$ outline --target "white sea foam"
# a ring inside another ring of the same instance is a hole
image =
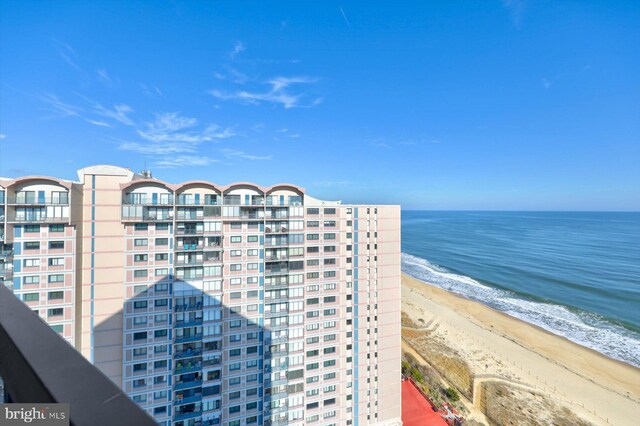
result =
[[[402,253],[402,270],[409,275],[444,289],[482,303],[507,314],[540,327],[555,334],[562,336],[574,342],[600,352],[612,358],[640,367],[640,335],[611,322],[595,314],[587,312],[576,312],[562,305],[526,300],[512,292],[491,287],[469,277],[453,273],[445,268],[418,257]]]

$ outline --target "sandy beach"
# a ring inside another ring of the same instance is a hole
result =
[[[551,402],[559,407],[566,407],[583,420],[598,425],[634,425],[640,417],[640,369],[615,360],[537,327],[436,287],[428,285],[404,274],[402,280],[402,310],[407,316],[403,329],[403,349],[410,351],[414,350],[428,362],[437,362],[431,351],[435,347],[448,348],[468,364],[470,383],[465,383],[464,377],[458,384],[459,388],[468,388],[467,399],[471,410],[470,417],[485,421],[479,411],[486,411],[491,402],[483,392],[504,385],[513,391],[512,397],[521,396],[520,402],[514,402],[513,410],[529,410],[532,416],[544,418],[544,408]],[[542,401],[536,406],[536,400]]]

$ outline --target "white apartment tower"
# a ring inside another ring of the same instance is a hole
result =
[[[80,169],[77,182],[39,176],[0,180],[0,280],[156,419],[159,424],[176,426],[315,425],[401,425],[400,345],[400,206],[346,204],[316,200],[291,183],[264,187],[245,182],[223,185],[197,180],[174,185],[120,167],[104,165]]]

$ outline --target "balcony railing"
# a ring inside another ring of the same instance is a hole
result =
[[[125,196],[122,201],[123,204],[128,205],[141,205],[164,206],[174,206],[174,201],[173,196],[163,197],[158,198],[148,197],[137,197]]]
[[[68,196],[58,197],[40,197],[12,196],[7,198],[7,204],[12,205],[69,205],[69,200]]]
[[[45,214],[40,215],[34,215],[18,216],[14,215],[7,218],[7,221],[11,223],[28,223],[32,222],[39,223],[52,223],[69,222],[69,216],[48,216]]]
[[[7,402],[22,403],[69,403],[70,424],[77,426],[140,425],[156,426],[155,421],[131,400],[127,396],[120,388],[89,362],[45,323],[30,309],[14,296],[11,291],[0,286],[0,374],[3,378]]]

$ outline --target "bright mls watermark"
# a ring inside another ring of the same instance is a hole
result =
[[[69,404],[12,404],[0,404],[0,426],[8,426],[23,425],[27,424],[37,426],[37,425],[48,426],[69,426]]]

